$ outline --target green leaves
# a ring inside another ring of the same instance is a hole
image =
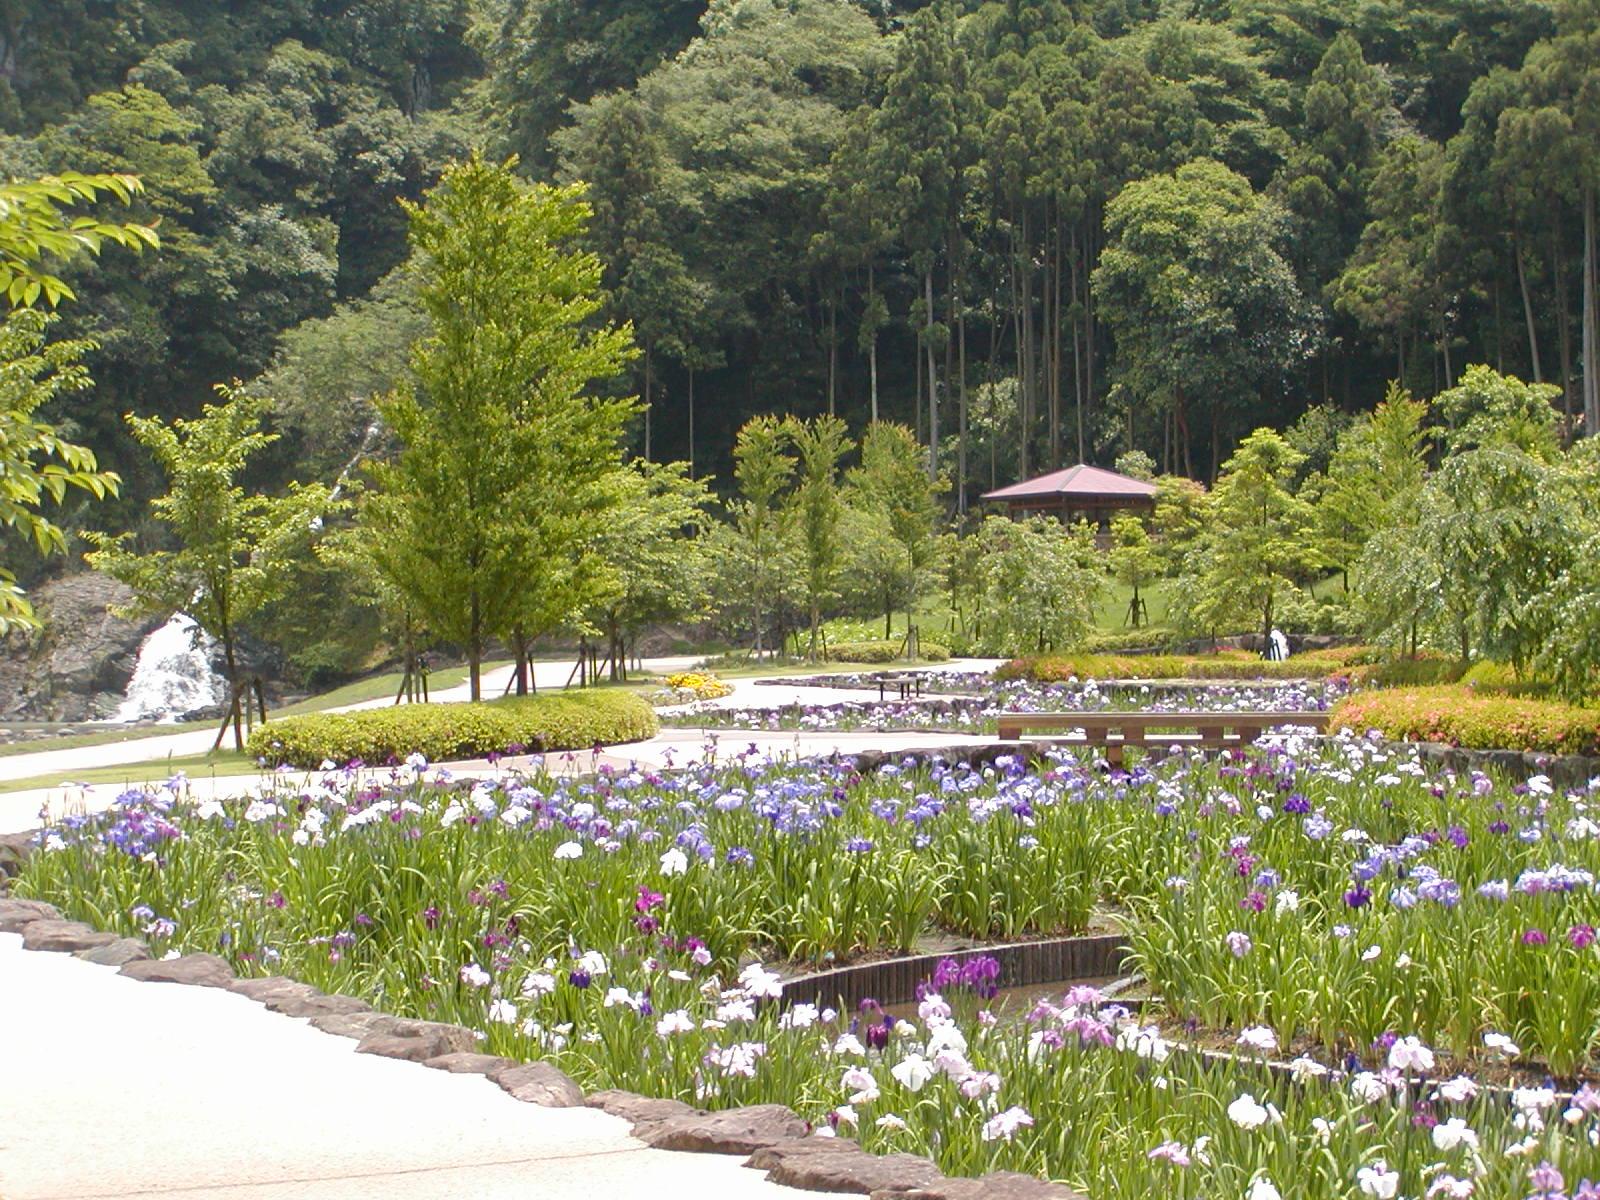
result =
[[[282,594],[294,579],[287,567],[320,528],[320,519],[338,504],[322,485],[291,485],[286,494],[272,497],[247,492],[240,480],[251,461],[277,437],[261,428],[273,401],[246,395],[236,387],[217,385],[220,402],[205,405],[200,418],[166,421],[129,414],[127,421],[135,439],[151,453],[167,480],[167,491],[150,502],[152,516],[169,530],[173,548],[139,552],[131,535],[85,534],[96,549],[85,558],[134,589],[136,610],[158,614],[184,612],[222,643],[230,672],[236,668],[235,649],[241,625]]]
[[[32,307],[42,298],[50,308],[76,297],[70,286],[40,264],[48,262],[68,262],[82,255],[97,256],[106,242],[136,251],[160,245],[154,226],[136,223],[115,224],[88,217],[69,217],[67,210],[79,204],[95,202],[104,193],[128,205],[143,189],[139,180],[131,175],[64,173],[0,185],[0,290],[11,307]]]
[[[377,490],[363,506],[362,519],[378,570],[438,635],[467,647],[475,664],[492,634],[533,636],[573,616],[595,596],[591,552],[619,496],[611,481],[621,457],[621,438],[635,401],[592,394],[591,385],[614,377],[635,354],[629,326],[596,325],[601,269],[597,257],[576,247],[590,214],[581,187],[527,186],[513,172],[514,162],[499,164],[475,156],[452,167],[422,205],[408,207],[430,334],[412,348],[413,379],[378,406],[402,447],[396,459],[372,467]]]
[[[61,505],[71,489],[86,491],[98,499],[115,494],[121,483],[116,473],[99,471],[94,452],[60,438],[53,425],[36,418],[39,409],[57,398],[83,391],[91,382],[80,360],[95,344],[84,340],[47,343],[47,332],[56,318],[26,310],[9,313],[0,327],[0,525],[19,531],[43,555],[65,553],[66,537],[63,530],[39,511],[46,501]],[[38,623],[13,575],[0,568],[0,632],[32,628]]]

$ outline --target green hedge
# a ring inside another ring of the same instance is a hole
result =
[[[1330,728],[1348,727],[1360,733],[1377,728],[1390,738],[1441,743],[1472,749],[1497,749],[1591,755],[1600,754],[1600,708],[1574,706],[1554,701],[1497,694],[1462,684],[1444,686],[1388,689],[1358,693],[1344,699],[1331,711]]]
[[[270,722],[253,732],[246,750],[267,764],[314,768],[327,761],[343,764],[356,759],[373,766],[401,760],[413,753],[421,753],[431,761],[451,761],[507,752],[518,747],[529,753],[579,749],[644,740],[660,730],[653,708],[643,697],[629,692],[597,691],[510,698],[486,703],[426,704],[300,716]]]
[[[1070,679],[1174,679],[1229,680],[1318,678],[1343,671],[1356,647],[1337,650],[1308,652],[1283,661],[1270,661],[1248,651],[1224,651],[1211,655],[1118,655],[1096,654],[1045,655],[1015,659],[999,668],[999,679],[1027,679],[1039,682],[1061,682]]]
[[[872,664],[887,664],[895,661],[901,657],[904,644],[903,640],[873,640],[867,641],[834,643],[827,647],[827,659],[831,661]],[[951,657],[947,647],[935,642],[924,640],[919,643],[921,659],[925,661],[945,661]]]

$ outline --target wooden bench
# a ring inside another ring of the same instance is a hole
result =
[[[880,701],[885,699],[886,689],[897,688],[901,700],[908,700],[913,693],[918,697],[922,696],[925,677],[923,672],[894,673],[884,672],[872,676],[872,682],[877,684]]]
[[[1059,744],[1103,747],[1108,763],[1121,766],[1125,747],[1196,746],[1207,748],[1237,747],[1251,743],[1268,729],[1288,725],[1326,730],[1329,713],[1318,711],[1242,712],[1179,711],[1175,712],[1140,711],[1136,712],[1093,712],[1001,713],[998,718],[998,735],[1001,741],[1021,741],[1030,730],[1055,735],[1044,739]]]

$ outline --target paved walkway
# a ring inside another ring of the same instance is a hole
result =
[[[549,1109],[519,1102],[483,1077],[451,1074],[396,1060],[353,1053],[355,1044],[218,989],[137,982],[64,954],[22,951],[19,935],[0,934],[0,1029],[7,1031],[4,1072],[0,1079],[0,1196],[8,1200],[103,1200],[114,1197],[169,1196],[200,1200],[530,1200],[556,1196],[614,1200],[798,1200],[804,1193],[771,1184],[732,1157],[654,1151],[631,1137],[625,1122],[592,1109]]]

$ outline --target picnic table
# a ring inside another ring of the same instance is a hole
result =
[[[998,736],[1001,741],[1021,741],[1031,730],[1052,735],[1042,739],[1058,744],[1103,747],[1107,761],[1116,767],[1122,765],[1125,747],[1155,747],[1196,746],[1211,749],[1245,746],[1269,729],[1284,726],[1312,727],[1320,732],[1327,729],[1328,713],[1324,711],[1226,712],[1203,711],[1141,712],[1005,712],[998,716]]]

